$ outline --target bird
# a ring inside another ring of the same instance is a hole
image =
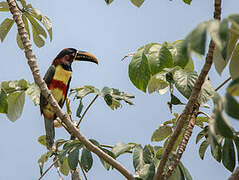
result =
[[[51,92],[53,96],[58,103],[61,108],[62,108],[66,99],[68,90],[69,90],[69,86],[71,81],[72,72],[72,68],[71,66],[74,61],[87,61],[92,62],[98,64],[98,61],[96,57],[90,53],[72,48],[65,48],[56,56],[51,65],[48,69],[43,79],[47,85],[48,88]],[[41,94],[40,95],[40,111],[41,113],[44,117],[46,136],[46,145],[47,149],[51,149],[54,143],[55,133],[54,125],[54,121],[57,117],[55,112],[54,112],[52,107],[48,102],[46,98]]]

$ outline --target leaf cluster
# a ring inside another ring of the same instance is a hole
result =
[[[43,38],[47,39],[47,35],[46,31],[47,31],[51,42],[52,38],[52,24],[50,20],[47,16],[43,15],[39,9],[33,8],[31,4],[27,4],[25,0],[18,0],[17,4],[19,4],[18,7],[21,14],[22,19],[24,23],[25,28],[30,38],[30,33],[29,22],[31,26],[33,41],[38,48],[42,47],[45,45],[45,41]],[[0,38],[1,42],[3,42],[6,36],[12,27],[15,21],[11,18],[7,18],[3,20],[3,21],[0,25]],[[1,1],[0,4],[0,11],[8,12],[10,11],[8,5],[9,4],[5,1]],[[20,49],[24,49],[23,44],[20,38],[19,33],[17,33],[16,38],[16,40],[17,44]],[[21,5],[22,7],[19,6]]]
[[[21,80],[9,81],[3,81],[0,85],[0,113],[6,114],[8,119],[13,122],[15,122],[21,116],[23,109],[25,101],[25,95],[27,95],[31,98],[35,105],[39,105],[40,92],[39,88],[34,83],[32,84],[28,83],[26,80],[22,79]]]

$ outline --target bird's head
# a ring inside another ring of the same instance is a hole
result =
[[[52,65],[58,65],[60,64],[71,65],[73,61],[87,61],[92,62],[98,64],[98,62],[97,58],[93,55],[85,51],[77,50],[73,48],[65,48],[67,49],[63,49],[56,57],[52,63]]]

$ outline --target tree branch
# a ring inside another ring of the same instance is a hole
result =
[[[215,91],[217,91],[222,87],[229,81],[231,80],[231,77],[230,77],[227,79],[216,88]]]
[[[193,128],[194,128],[195,124],[199,109],[199,105],[197,105],[193,111],[193,113],[190,118],[189,122],[185,131],[183,135],[183,137],[177,150],[176,154],[173,158],[171,165],[169,165],[168,169],[164,176],[164,179],[166,180],[174,171],[174,170],[177,166],[185,150],[191,136]]]
[[[44,97],[46,97],[49,103],[50,103],[58,117],[63,121],[71,133],[81,141],[85,146],[88,149],[94,153],[102,159],[111,165],[116,169],[129,180],[134,180],[134,178],[132,174],[122,165],[117,161],[93,144],[84,136],[80,133],[78,128],[76,128],[69,118],[69,115],[64,113],[56,101],[47,87],[46,83],[45,83],[40,74],[40,71],[37,64],[36,57],[32,50],[32,46],[27,32],[24,27],[24,24],[22,20],[20,11],[17,7],[16,2],[15,0],[7,0],[9,7],[10,10],[17,25],[18,31],[19,34],[23,43],[25,54],[35,82],[39,87]]]
[[[163,179],[163,174],[166,163],[175,143],[183,127],[188,116],[188,115],[192,113],[192,109],[197,102],[197,99],[199,95],[201,88],[210,69],[213,62],[213,52],[215,47],[215,43],[211,40],[209,45],[209,49],[207,54],[205,63],[197,80],[195,84],[191,95],[188,102],[183,111],[181,115],[179,116],[176,127],[167,145],[163,154],[159,165],[156,172],[154,179],[157,180]],[[221,0],[215,0],[214,18],[220,20],[221,12]]]
[[[228,180],[238,180],[239,178],[239,167],[236,168],[236,169],[231,175]]]

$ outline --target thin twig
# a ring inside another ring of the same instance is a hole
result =
[[[121,60],[122,61],[127,58],[134,55],[136,53],[134,52],[132,53],[130,53],[124,56]]]
[[[231,77],[230,77],[227,79],[216,88],[215,91],[217,91],[222,87],[229,81],[231,80]]]
[[[113,149],[113,146],[109,145],[102,144],[99,146],[109,148]]]
[[[35,82],[39,87],[43,95],[47,100],[52,107],[57,116],[62,120],[68,129],[72,134],[73,135],[79,139],[85,147],[97,155],[97,156],[105,161],[111,165],[116,169],[129,180],[133,180],[135,179],[132,173],[131,173],[120,163],[103,151],[98,147],[92,143],[83,135],[81,133],[77,127],[75,127],[75,125],[70,119],[68,114],[63,112],[63,111],[51,93],[42,77],[38,66],[35,54],[33,53],[31,41],[30,42],[29,36],[25,28],[24,27],[24,23],[21,17],[21,13],[17,7],[16,2],[15,0],[7,0],[8,5],[11,13],[12,13],[14,21],[15,21],[17,26],[18,32],[19,34],[24,47],[25,53],[25,55],[28,61],[27,61],[32,73]]]
[[[98,97],[99,96],[98,93],[87,107],[81,117],[79,121],[76,126],[78,128],[82,120],[87,112],[91,106],[95,101]]]
[[[78,161],[81,169],[83,173],[85,180],[88,180],[86,174],[86,173],[82,166],[80,161]]]
[[[38,180],[41,180],[44,176],[54,165],[58,160],[58,158],[56,158],[53,162],[47,169],[47,170],[43,173],[42,174]]]
[[[165,167],[167,161],[170,154],[171,153],[175,143],[183,128],[187,119],[189,114],[192,113],[192,109],[197,102],[198,97],[201,90],[201,88],[207,76],[213,62],[213,54],[215,46],[215,43],[211,40],[209,44],[209,49],[207,54],[205,63],[195,84],[191,95],[188,102],[183,111],[181,115],[179,116],[176,127],[163,153],[161,160],[154,177],[155,180],[159,180],[163,179],[163,174]],[[215,0],[214,7],[214,18],[220,20],[221,12],[221,0]]]
[[[211,119],[211,116],[208,114],[202,111],[200,111],[199,110],[198,115],[200,114],[203,114],[204,115],[210,119]]]

